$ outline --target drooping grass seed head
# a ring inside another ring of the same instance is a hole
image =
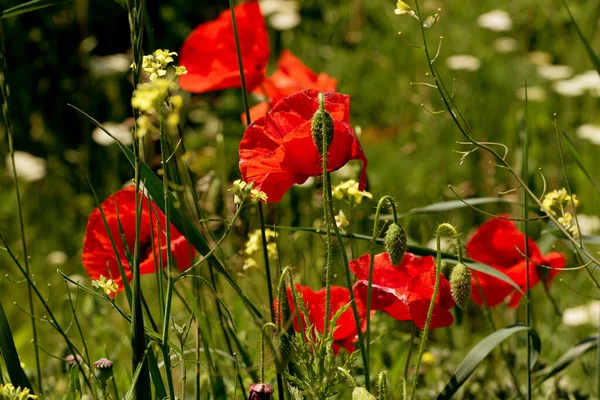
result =
[[[406,234],[403,228],[399,225],[393,222],[388,229],[385,238],[385,248],[389,255],[391,261],[393,265],[399,265],[402,260],[407,249],[407,241]]]
[[[472,285],[472,277],[466,265],[462,263],[457,263],[454,267],[451,273],[450,280],[451,294],[459,308],[464,309],[467,307],[471,295]]]

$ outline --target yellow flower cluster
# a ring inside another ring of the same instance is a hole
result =
[[[159,49],[154,52],[153,54],[144,56],[142,66],[143,71],[147,74],[151,82],[161,77],[167,76],[167,68],[170,63],[174,62],[173,55],[177,56],[177,53]],[[174,69],[176,77],[187,73],[185,66],[175,66]]]
[[[115,294],[118,290],[118,286],[114,281],[113,279],[108,279],[102,275],[101,275],[99,280],[96,280],[92,281],[92,286],[93,288],[101,290],[107,295]]]
[[[268,197],[266,193],[253,188],[254,182],[248,183],[242,180],[236,180],[233,183],[233,187],[227,190],[234,193],[234,204],[238,205],[244,203],[249,195],[252,204],[256,204],[260,201],[265,202],[267,201]]]
[[[548,214],[558,218],[558,222],[561,224],[575,237],[579,237],[579,231],[577,227],[573,222],[574,218],[569,209],[574,209],[578,206],[579,201],[574,193],[571,197],[565,188],[562,189],[553,191],[545,195],[542,201],[542,210]]]
[[[340,210],[338,214],[338,215],[335,216],[336,225],[340,228],[342,229],[349,226],[350,225],[350,221],[347,218],[342,210]]]
[[[365,197],[371,199],[373,198],[372,194],[366,191],[361,191],[358,189],[359,183],[352,179],[340,183],[333,188],[332,193],[333,197],[339,200],[346,199],[349,203],[360,204]]]
[[[261,230],[256,230],[250,234],[247,241],[244,252],[246,256],[244,267],[246,269],[254,267],[258,267],[258,263],[254,257],[258,256],[262,254],[262,235]],[[265,234],[267,242],[267,251],[269,259],[273,260],[277,258],[277,247],[275,241],[274,241],[278,236],[276,232],[270,229],[265,229]]]
[[[184,67],[174,66],[174,73],[171,77],[167,77],[167,67],[174,61],[172,56],[178,54],[167,50],[156,50],[153,54],[144,56],[142,68],[148,75],[150,80],[149,82],[139,84],[133,94],[131,103],[132,107],[140,111],[140,115],[137,120],[138,129],[137,134],[140,137],[149,134],[160,134],[159,129],[156,125],[160,117],[164,118],[166,128],[175,130],[179,122],[179,114],[183,101],[180,95],[171,93],[178,91],[178,86],[174,80],[179,76],[188,72]]]
[[[30,394],[30,390],[26,388],[22,389],[20,387],[16,388],[11,384],[9,383],[7,384],[0,384],[0,400],[18,400],[37,399],[37,396]]]

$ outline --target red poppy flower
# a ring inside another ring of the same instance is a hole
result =
[[[315,292],[308,287],[297,284],[295,286],[297,291],[302,298],[305,307],[308,314],[308,322],[319,332],[324,333],[325,304],[326,300],[326,289],[324,288]],[[336,355],[340,348],[344,348],[350,353],[354,352],[357,334],[356,325],[352,308],[350,307],[342,313],[337,322],[333,336],[334,340],[333,349]],[[329,313],[330,320],[339,310],[350,302],[350,297],[348,289],[338,286],[331,286],[330,293],[331,309]],[[295,313],[294,302],[292,296],[292,290],[288,288],[287,293],[291,316],[296,332],[300,330],[298,324],[298,319]],[[365,318],[366,312],[365,305],[356,298],[356,303],[363,332],[365,330],[366,322]],[[302,325],[302,332],[306,330],[304,313],[300,312],[300,317]],[[277,311],[277,300],[274,306]]]
[[[187,68],[188,73],[179,77],[179,84],[185,90],[196,93],[241,87],[241,82],[234,34],[230,10],[222,11],[217,19],[200,25],[186,38],[181,49],[179,63]],[[257,2],[250,1],[234,7],[247,90],[254,90],[264,79],[266,66],[269,58],[269,42],[264,20]]]
[[[507,275],[524,291],[526,290],[526,265],[524,243],[524,234],[520,232],[512,221],[496,218],[490,220],[480,227],[466,245],[469,256],[474,260],[489,265]],[[472,293],[473,300],[479,304],[484,304],[477,282],[479,280],[487,303],[491,308],[501,303],[510,295],[509,307],[517,307],[523,295],[512,286],[501,280],[481,272],[471,271],[474,275]],[[559,271],[555,269],[545,269],[536,264],[544,265],[560,269],[565,268],[566,258],[562,253],[554,252],[542,255],[535,242],[529,237],[529,257],[532,262],[529,263],[529,273],[530,287],[535,286],[544,275],[546,280],[549,284]]]
[[[270,202],[277,202],[294,183],[303,183],[311,176],[319,176],[322,172],[322,161],[321,154],[313,140],[311,128],[312,117],[319,107],[318,96],[319,90],[309,89],[291,95],[280,100],[274,108],[246,128],[239,150],[242,177],[244,181],[254,183],[256,188],[266,193]],[[359,189],[363,190],[366,184],[366,173],[367,161],[366,156],[353,130],[349,124],[349,96],[337,93],[324,93],[324,108],[331,114],[334,124],[334,133],[332,142],[328,152],[328,171],[334,171],[345,165],[349,160],[358,159],[363,163]]]
[[[101,275],[114,280],[122,291],[123,285],[117,261],[109,237],[98,208],[96,208],[89,217],[84,240],[82,262],[92,280],[98,280]],[[121,262],[128,280],[132,279],[132,269],[128,261],[119,226],[119,222],[128,248],[133,255],[136,233],[136,216],[135,187],[129,186],[119,191],[111,196],[101,204],[102,209],[110,229],[110,233],[116,245]],[[166,239],[164,231],[166,223],[165,216],[151,200],[152,215],[149,209],[148,200],[140,194],[143,199],[140,229],[140,274],[153,273],[160,259],[165,266],[167,256]],[[171,249],[175,264],[182,270],[190,267],[195,251],[182,235],[171,224]],[[160,247],[161,253],[157,253]]]
[[[435,262],[432,256],[418,257],[410,253],[405,254],[400,265],[395,266],[391,263],[388,253],[381,253],[375,256],[374,264],[371,306],[373,310],[382,310],[394,318],[400,320],[412,320],[419,329],[424,329],[435,283]],[[450,310],[455,304],[451,294],[449,282],[442,276],[429,328],[445,327],[451,325],[454,319]],[[350,262],[350,269],[359,278],[354,287],[355,296],[366,304],[368,292],[368,281],[371,256],[368,254]]]
[[[277,70],[270,76],[266,78],[254,91],[254,93],[267,99],[250,109],[250,114],[253,121],[266,114],[270,107],[274,106],[279,100],[296,92],[307,89],[316,89],[323,92],[328,92],[335,93],[337,85],[337,80],[324,73],[317,74],[305,65],[304,65],[300,59],[287,50],[283,50],[277,64]],[[245,123],[245,115],[242,115],[242,119]]]

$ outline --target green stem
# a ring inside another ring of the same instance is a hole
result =
[[[357,307],[353,290],[353,286],[348,258],[342,236],[338,227],[337,224],[333,224],[334,231],[338,242],[343,259],[344,270],[347,287],[349,291],[350,301],[356,325],[358,339],[358,343],[365,373],[365,386],[368,391],[370,391],[370,381],[368,365],[368,361],[366,357],[364,342],[364,338],[361,325],[360,318]],[[332,197],[331,179],[327,179],[327,189],[329,198]],[[333,214],[333,203],[329,201],[329,211],[332,216]]]
[[[528,195],[524,193],[523,200],[524,226],[524,240],[525,262],[526,286],[525,296],[526,300],[525,305],[525,315],[526,325],[530,328],[531,320],[531,307],[530,286],[529,269],[530,271],[529,254],[529,244],[528,223],[527,219],[528,215]],[[523,180],[525,185],[527,185],[528,179],[528,169],[529,135],[527,121],[528,123],[527,90],[525,96],[525,131],[523,155]],[[529,367],[531,364],[531,335],[528,334],[526,340],[526,350],[527,366],[526,370],[527,376],[527,399],[531,400],[532,392],[531,370]]]
[[[166,144],[164,117],[162,111],[160,114],[160,135],[161,157],[163,184],[163,192],[165,207],[165,229],[167,285],[166,299],[164,305],[162,333],[162,349],[168,388],[171,399],[175,399],[175,393],[171,367],[170,350],[168,342],[172,297],[174,286],[174,280],[171,273],[172,254],[171,251],[171,213],[169,201],[168,176],[168,158]],[[161,239],[159,235],[159,251],[161,251],[160,247]],[[158,266],[162,271],[165,265]],[[162,231],[157,234],[162,235]]]
[[[330,215],[329,206],[331,202],[331,198],[328,194],[327,188],[329,183],[329,176],[327,170],[328,147],[326,127],[325,109],[323,93],[319,93],[318,97],[319,103],[319,108],[322,118],[322,134],[323,140],[321,144],[322,172],[323,188],[322,192],[324,208],[324,217],[326,233],[326,253],[325,276],[326,299],[325,304],[324,329],[324,334],[328,335],[329,331],[331,299],[331,272],[333,248],[331,230],[331,220],[333,217],[333,207],[331,207],[332,211]]]
[[[6,77],[8,73],[4,40],[2,29],[2,22],[0,21],[0,94],[2,98],[2,110],[7,132],[8,144],[17,204],[17,210],[19,219],[20,233],[23,250],[25,269],[28,276],[30,276],[29,259],[25,236],[25,230],[17,172],[14,154],[14,147],[13,142],[14,134],[14,130],[9,110],[8,98],[10,93]],[[33,303],[33,299],[32,288],[28,285],[27,289],[30,320],[32,328],[34,352],[35,356],[37,380],[39,392],[43,395],[43,386],[40,361],[38,346],[38,340]]]
[[[366,337],[365,341],[366,349],[366,358],[369,364],[364,369],[368,369],[370,365],[371,342],[370,337],[370,322],[371,300],[374,269],[374,264],[376,240],[378,235],[378,227],[381,208],[386,201],[389,203],[393,211],[394,223],[398,224],[396,207],[392,197],[387,194],[380,199],[376,208],[372,237],[371,246],[368,286],[366,305]]]
[[[428,311],[426,322],[422,333],[422,337],[418,355],[416,362],[412,386],[410,394],[410,400],[414,398],[418,381],[419,372],[421,360],[426,346],[428,332],[431,321],[436,299],[438,294],[441,277],[441,265],[442,261],[441,254],[441,233],[442,229],[446,229],[453,233],[454,237],[458,239],[458,234],[455,228],[450,224],[444,223],[439,225],[436,234],[437,256],[435,271],[435,283],[433,292]]]
[[[411,324],[411,335],[407,354],[403,374],[403,398],[404,400],[408,399],[408,390],[407,386],[408,382],[408,375],[410,363],[412,352],[414,345],[414,341],[416,333],[417,328],[413,321]]]

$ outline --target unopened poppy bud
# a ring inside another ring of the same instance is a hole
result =
[[[323,146],[323,141],[325,136],[327,143],[327,148],[328,150],[333,140],[334,128],[333,119],[328,111],[324,109],[318,109],[314,114],[312,120],[312,125],[311,125],[313,140],[320,152],[322,152]]]
[[[451,274],[450,279],[451,294],[459,308],[463,309],[467,306],[471,296],[472,284],[472,280],[471,275],[466,265],[462,263],[457,263],[454,267]]]
[[[274,391],[273,387],[267,384],[263,383],[254,383],[250,388],[248,400],[272,400],[272,395]]]
[[[406,234],[403,228],[399,225],[393,222],[389,227],[386,234],[385,239],[385,247],[388,254],[393,265],[399,265],[403,258],[407,248],[407,241]]]
[[[356,387],[353,391],[352,396],[352,400],[376,400],[376,397],[371,394],[364,388],[360,387]]]
[[[278,349],[280,359],[276,363],[276,368],[277,372],[282,373],[286,370],[290,359],[292,350],[291,349],[291,342],[289,336],[285,332],[281,332],[278,336],[279,336],[278,343],[279,348]]]
[[[96,377],[101,384],[105,384],[109,379],[113,377],[113,362],[105,358],[102,358],[93,363],[93,364],[96,369],[95,372]]]

